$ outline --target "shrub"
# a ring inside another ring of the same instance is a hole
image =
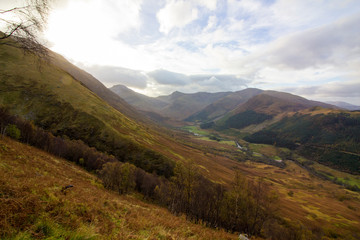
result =
[[[21,136],[21,132],[17,127],[17,126],[13,124],[9,124],[6,129],[6,134],[10,137],[14,139],[19,140]]]

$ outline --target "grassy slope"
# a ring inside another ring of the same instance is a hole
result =
[[[95,78],[90,74],[79,68],[69,62],[63,57],[57,53],[51,52],[51,63],[67,72],[76,79],[83,83],[84,85],[97,95],[108,103],[117,110],[129,117],[138,121],[144,121],[143,116],[139,114],[136,110],[127,103],[120,97],[104,86],[100,81]]]
[[[97,177],[85,171],[79,167],[62,159],[50,155],[44,152],[6,138],[0,140],[0,236],[9,239],[11,234],[15,239],[43,238],[56,239],[200,239],[236,239],[235,235],[189,223],[182,217],[175,217],[166,210],[160,207],[140,201],[136,196],[120,196],[103,188]],[[60,189],[69,184],[75,186],[67,190],[65,195]]]
[[[0,63],[3,68],[1,73],[0,104],[12,106],[18,115],[23,115],[30,120],[36,120],[41,117],[51,117],[51,115],[56,115],[60,108],[65,106],[60,104],[69,103],[73,109],[87,114],[92,116],[106,126],[109,131],[117,130],[119,132],[124,133],[122,137],[129,136],[133,139],[136,131],[136,135],[147,135],[142,127],[137,123],[113,108],[85,87],[70,75],[59,68],[51,64],[42,64],[39,71],[39,66],[37,60],[31,55],[23,55],[19,49],[9,47],[1,46],[0,51]],[[74,121],[74,119],[65,119],[63,120]],[[75,119],[75,125],[77,120],[81,121],[81,119]],[[84,124],[84,122],[80,122],[77,124]]]

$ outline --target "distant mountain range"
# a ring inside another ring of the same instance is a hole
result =
[[[360,114],[356,112],[350,112],[344,108],[354,107],[341,103],[332,104],[309,100],[289,93],[273,91],[267,91],[251,88],[235,92],[205,93],[199,93],[187,94],[179,92],[175,92],[167,96],[162,96],[155,98],[150,98],[134,92],[123,86],[115,86],[110,89],[116,93],[135,108],[148,110],[147,115],[162,124],[162,119],[172,119],[189,124],[198,125],[204,129],[210,129],[226,135],[236,136],[250,142],[270,144],[295,149],[304,156],[342,170],[354,173],[360,172],[360,118]]]
[[[159,116],[173,119],[179,121],[195,122],[202,123],[216,120],[223,123],[228,119],[246,111],[254,111],[258,113],[266,114],[273,116],[287,112],[293,112],[316,106],[335,109],[339,108],[333,105],[315,101],[308,100],[302,97],[283,92],[269,91],[265,91],[254,88],[250,88],[235,92],[225,92],[211,93],[201,92],[188,94],[176,91],[167,96],[161,96],[153,98],[140,94],[130,89],[123,85],[116,85],[109,89],[117,94],[128,103],[138,110],[155,113],[159,121]]]
[[[328,103],[339,107],[345,109],[353,111],[356,110],[360,110],[360,106],[355,105],[344,102],[338,101],[329,101],[331,102],[326,102]]]

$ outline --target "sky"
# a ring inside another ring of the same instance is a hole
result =
[[[356,0],[55,0],[44,35],[48,47],[64,56],[73,63],[92,74],[108,87],[118,84],[123,84],[138,92],[151,96],[165,95],[177,91],[189,93],[203,91],[209,92],[236,91],[249,87],[285,91],[315,100],[326,101],[343,101],[360,106],[360,1]],[[0,0],[0,7],[4,8],[1,4],[10,1]]]

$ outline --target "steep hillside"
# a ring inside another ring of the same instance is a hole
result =
[[[100,81],[95,78],[90,74],[77,67],[69,62],[62,56],[51,51],[51,60],[52,64],[60,68],[68,73],[75,79],[79,81],[105,101],[110,105],[120,112],[138,121],[144,121],[144,118],[130,105],[120,97],[116,94],[111,91],[103,85]]]
[[[189,239],[237,239],[236,235],[208,228],[188,222],[182,217],[176,217],[165,209],[139,200],[138,196],[134,195],[122,196],[103,188],[100,180],[95,176],[85,171],[78,166],[39,150],[6,138],[0,138],[0,239],[7,239]],[[74,186],[65,190],[64,187],[69,185]]]
[[[157,112],[168,104],[168,103],[163,101],[156,98],[149,97],[142,94],[140,94],[130,89],[123,85],[115,85],[109,89],[118,95],[122,98],[129,104],[139,110]]]
[[[173,164],[150,148],[153,144],[158,143],[157,136],[151,133],[146,125],[137,122],[130,117],[137,114],[126,102],[118,106],[121,111],[115,109],[93,92],[88,89],[84,84],[62,69],[50,63],[44,63],[40,65],[37,57],[33,55],[24,55],[19,49],[2,45],[0,45],[0,64],[2,68],[0,75],[0,104],[8,108],[12,113],[20,116],[51,132],[55,135],[66,136],[72,139],[80,139],[99,150],[112,154],[122,161],[138,162],[138,166],[146,164],[138,159],[148,159],[146,165],[151,168],[156,163],[159,167]],[[141,167],[146,169],[145,165]],[[157,169],[148,170],[152,171]]]
[[[163,101],[168,102],[168,105],[159,112],[164,116],[176,119],[177,120],[183,120],[195,113],[199,111],[208,105],[229,94],[229,92],[209,93],[203,92],[188,94],[177,92],[175,92],[168,96],[161,96],[156,98]]]
[[[247,88],[249,89],[243,90],[232,93],[210,104],[200,111],[192,115],[185,120],[188,121],[196,121],[205,122],[213,120],[224,115],[247,101],[252,97],[259,94],[264,91],[257,89]]]

